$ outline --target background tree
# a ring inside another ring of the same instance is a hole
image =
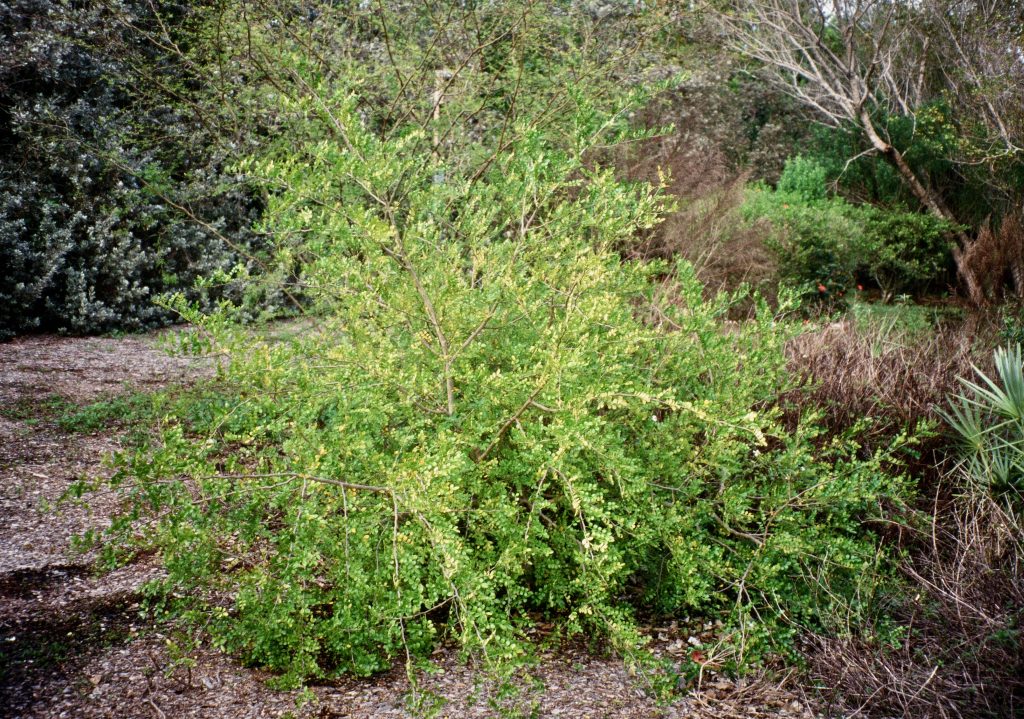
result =
[[[917,31],[925,33],[924,48],[934,47],[936,69],[945,97],[956,108],[958,118],[965,120],[960,126],[968,141],[961,146],[965,153],[958,160],[965,163],[986,163],[991,167],[993,180],[1001,177],[994,164],[1003,159],[1019,156],[1024,149],[1024,4],[1016,0],[967,0],[955,2],[933,0],[923,6],[925,24]]]
[[[914,166],[907,158],[908,147],[897,144],[889,130],[890,124],[904,118],[916,123],[918,115],[940,100],[959,99],[961,107],[952,150],[946,153],[949,162],[1003,162],[1019,167],[1018,111],[1014,102],[1022,65],[1019,30],[1015,36],[1013,18],[1019,11],[994,3],[933,3],[925,5],[897,0],[734,0],[716,15],[734,50],[762,64],[779,87],[814,114],[817,121],[837,129],[855,128],[866,142],[864,153],[876,154],[890,163],[924,210],[956,227],[959,219],[924,169]],[[980,303],[986,298],[976,262],[969,262],[971,241],[963,231],[955,231],[958,242],[952,254],[971,298]],[[983,39],[979,9],[996,23],[995,40]],[[967,124],[973,108],[979,108],[981,121]],[[989,84],[989,73],[998,70],[1004,79]]]

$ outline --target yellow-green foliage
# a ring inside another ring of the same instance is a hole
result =
[[[306,271],[308,290],[319,302],[322,316],[305,331],[285,340],[259,341],[224,320],[182,310],[211,333],[226,353],[221,400],[203,404],[191,423],[169,425],[159,446],[128,461],[120,477],[132,477],[137,510],[158,512],[149,541],[159,548],[173,583],[231,597],[228,608],[215,610],[212,630],[222,645],[297,678],[344,670],[363,674],[384,669],[397,654],[426,651],[442,632],[499,662],[518,655],[522,629],[538,616],[554,617],[565,630],[609,637],[623,647],[636,645],[631,615],[636,607],[667,613],[711,612],[728,614],[748,660],[785,645],[798,624],[815,624],[820,611],[870,585],[877,560],[875,542],[864,527],[883,496],[900,496],[902,484],[881,470],[884,457],[856,458],[854,448],[835,441],[816,446],[818,431],[810,419],[784,430],[772,401],[786,382],[782,346],[786,333],[767,310],[734,333],[719,325],[730,298],[706,302],[690,268],[624,263],[610,248],[657,219],[661,200],[655,187],[623,184],[529,132],[477,182],[452,176],[439,183],[432,159],[403,152],[408,136],[379,141],[362,132],[357,118],[338,109],[354,151],[317,145],[318,164],[253,163],[271,184],[290,188],[271,197],[268,228],[302,229],[315,260]],[[593,125],[581,116],[581,144]]]
[[[878,560],[875,539],[865,527],[885,497],[900,498],[904,485],[883,469],[887,456],[859,457],[850,442],[823,439],[812,417],[783,426],[776,399],[787,384],[783,348],[788,330],[762,305],[755,320],[726,331],[721,322],[734,297],[706,301],[690,266],[624,262],[613,249],[659,221],[664,206],[659,187],[621,182],[586,158],[593,147],[622,139],[622,112],[595,109],[586,85],[560,87],[558,121],[513,114],[478,137],[451,132],[455,144],[438,147],[429,116],[383,126],[366,101],[366,89],[339,64],[332,80],[299,63],[294,74],[310,72],[294,96],[269,91],[263,100],[279,120],[279,139],[239,167],[266,191],[265,231],[278,240],[278,266],[291,269],[315,313],[298,331],[265,342],[231,323],[232,310],[205,316],[179,301],[177,306],[224,361],[217,390],[167,427],[158,445],[125,458],[118,476],[134,502],[134,515],[155,516],[142,541],[158,549],[170,577],[222,645],[295,680],[343,671],[366,674],[384,669],[397,657],[425,652],[443,635],[501,665],[522,654],[524,629],[539,618],[552,618],[564,632],[607,638],[622,650],[639,645],[633,612],[712,613],[728,619],[736,661],[757,660],[788,644],[801,625],[815,626],[835,604],[870,596]],[[470,90],[453,102],[475,106]],[[486,103],[502,93],[484,86]]]

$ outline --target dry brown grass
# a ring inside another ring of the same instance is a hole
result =
[[[763,240],[768,231],[760,224],[751,224],[740,218],[739,209],[743,201],[746,178],[741,176],[697,198],[680,200],[678,209],[667,217],[658,228],[634,247],[632,252],[639,256],[666,258],[683,257],[692,263],[699,278],[710,292],[735,289],[744,283],[767,292],[775,289],[771,280],[776,278],[775,256],[768,250]]]
[[[810,674],[837,716],[904,717],[909,719],[996,718],[1024,716],[1024,634],[1020,631],[1024,615],[1024,524],[1022,518],[981,491],[945,504],[936,502],[929,533],[925,535],[922,549],[904,563],[903,570],[912,587],[895,603],[894,617],[909,629],[894,647],[858,638],[817,638],[810,659]],[[871,635],[862,627],[854,627],[854,637]]]
[[[657,183],[666,180],[668,193],[676,200],[677,206],[658,226],[625,249],[625,254],[635,258],[672,260],[681,257],[691,262],[709,293],[734,289],[745,283],[763,290],[774,290],[770,281],[776,277],[776,259],[763,243],[767,228],[745,221],[740,215],[748,176],[731,171],[723,155],[712,146],[686,133],[671,136],[658,138],[620,150],[612,160],[626,178]]]
[[[959,389],[958,377],[973,376],[972,363],[984,365],[988,358],[983,349],[989,345],[987,337],[994,332],[990,320],[980,316],[972,316],[964,320],[940,322],[931,328],[910,330],[886,321],[859,322],[849,317],[803,334],[792,340],[787,349],[790,368],[799,378],[803,390],[788,397],[802,404],[810,404],[824,410],[827,426],[837,433],[865,418],[874,419],[878,431],[891,436],[893,428],[906,426],[915,427],[921,420],[936,419],[936,409],[944,406],[950,393]]]
[[[896,516],[886,538],[908,552],[901,568],[905,584],[878,609],[885,618],[876,626],[843,626],[831,635],[814,637],[808,655],[809,677],[834,716],[928,719],[1024,716],[1024,637],[1020,630],[1024,617],[1024,521],[986,489],[971,483],[946,459],[951,441],[940,427],[912,470],[926,496],[936,497],[919,517]],[[920,309],[916,320],[897,322],[901,309],[870,308],[868,315],[832,323],[794,339],[788,348],[790,366],[804,379],[804,390],[792,394],[796,402],[824,409],[829,429],[838,434],[867,416],[877,421],[858,437],[869,449],[872,442],[886,443],[895,433],[926,420],[937,420],[950,395],[962,389],[957,377],[974,377],[973,363],[989,372],[990,352],[996,333],[993,318],[978,314],[922,326]],[[894,625],[907,628],[903,635],[891,633]]]

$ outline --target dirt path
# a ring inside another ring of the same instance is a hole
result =
[[[0,717],[36,718],[55,717],[253,719],[267,717],[473,717],[516,716],[597,718],[682,717],[721,719],[814,716],[796,696],[758,682],[734,682],[714,678],[673,705],[663,708],[644,695],[618,660],[591,656],[581,649],[569,646],[547,656],[517,696],[499,703],[471,667],[443,649],[435,655],[436,671],[419,676],[420,708],[410,707],[408,680],[402,668],[370,680],[347,680],[313,688],[313,700],[303,703],[298,692],[274,692],[266,686],[267,675],[244,667],[204,645],[182,654],[186,640],[167,627],[156,626],[139,612],[139,588],[161,570],[144,560],[103,576],[92,572],[93,555],[73,552],[72,538],[90,528],[104,528],[115,510],[110,495],[101,495],[87,506],[50,507],[76,479],[104,474],[104,458],[124,441],[125,429],[104,428],[88,435],[61,430],[58,416],[70,408],[120,394],[190,381],[205,372],[202,365],[162,353],[151,336],[115,339],[31,337],[0,345]]]

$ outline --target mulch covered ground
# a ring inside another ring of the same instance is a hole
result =
[[[107,473],[103,460],[123,442],[125,427],[82,434],[63,432],[56,421],[61,410],[121,394],[189,382],[209,372],[209,365],[163,353],[152,336],[122,338],[26,337],[0,346],[0,717],[54,717],[254,719],[261,717],[496,717],[500,716],[597,718],[692,717],[696,719],[741,719],[815,716],[802,696],[762,680],[731,680],[710,675],[668,707],[656,703],[617,658],[591,654],[583,646],[569,645],[544,654],[539,664],[516,679],[517,691],[509,695],[449,649],[438,649],[429,672],[417,671],[414,691],[403,666],[371,679],[347,679],[312,688],[312,693],[274,691],[267,686],[269,676],[201,644],[196,648],[176,629],[155,624],[140,612],[139,588],[161,570],[147,557],[107,575],[93,571],[94,554],[75,551],[72,540],[86,530],[104,528],[117,506],[113,494],[97,494],[86,504],[54,504],[75,480]],[[685,637],[664,633],[658,645],[669,655],[687,652]]]

